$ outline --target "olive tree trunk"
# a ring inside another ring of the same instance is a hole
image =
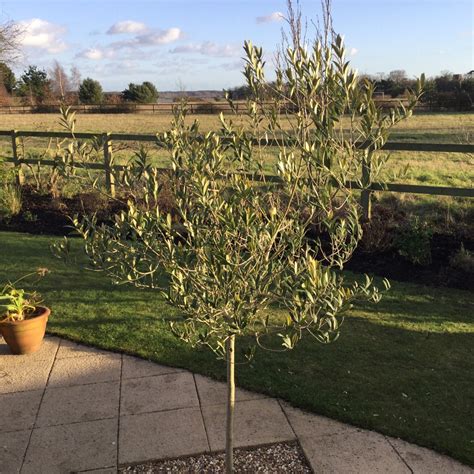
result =
[[[235,395],[235,336],[233,335],[227,339],[226,344],[227,378],[227,408],[226,431],[226,474],[233,474],[234,470],[233,461],[233,442]]]

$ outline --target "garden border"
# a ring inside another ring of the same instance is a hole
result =
[[[119,171],[125,169],[125,165],[118,165],[113,163],[113,141],[157,142],[156,135],[146,134],[106,133],[79,132],[72,134],[67,132],[0,130],[0,136],[6,136],[11,137],[12,149],[12,157],[4,158],[4,161],[13,163],[18,170],[17,179],[19,185],[23,184],[22,164],[36,164],[40,163],[47,166],[55,166],[54,160],[25,159],[20,157],[18,151],[18,139],[22,137],[56,138],[71,139],[95,139],[102,136],[104,163],[81,163],[82,167],[86,169],[104,170],[106,186],[111,195],[115,195],[114,171]],[[461,188],[425,185],[417,185],[402,183],[393,183],[371,182],[369,166],[363,166],[361,182],[353,181],[346,184],[351,188],[362,190],[360,200],[363,211],[363,216],[366,220],[371,218],[371,196],[373,192],[382,191],[401,193],[425,194],[430,195],[474,198],[474,188]],[[474,153],[474,144],[451,144],[399,142],[388,142],[380,149],[394,151],[447,152],[451,153]],[[282,142],[271,138],[270,140],[255,140],[256,144],[260,143],[269,146],[274,146]],[[280,182],[280,177],[273,175],[269,175],[264,178],[271,182]],[[164,171],[169,169],[164,167],[158,167]],[[251,174],[250,178],[254,178]]]

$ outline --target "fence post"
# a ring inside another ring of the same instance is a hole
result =
[[[362,189],[361,193],[360,202],[362,209],[362,220],[365,222],[370,221],[371,217],[371,197],[372,191],[366,188],[371,185],[370,158],[370,150],[369,155],[364,157],[362,163],[362,184],[365,189]]]
[[[11,133],[12,152],[13,154],[14,165],[16,169],[16,183],[20,186],[24,184],[24,176],[21,165],[21,161],[18,155],[18,138],[16,130],[12,130]]]
[[[115,197],[115,178],[113,172],[112,166],[113,162],[113,156],[112,141],[110,137],[110,133],[105,133],[102,135],[103,143],[104,165],[105,175],[105,182],[106,188],[112,197]]]

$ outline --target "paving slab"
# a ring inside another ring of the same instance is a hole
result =
[[[23,355],[15,355],[11,353],[9,347],[0,335],[0,368],[2,364],[8,365],[17,363],[20,360],[35,361],[50,360],[50,361],[54,360],[60,342],[59,338],[52,336],[46,336],[43,341],[38,351],[31,354]]]
[[[121,414],[126,415],[143,413],[190,407],[199,407],[199,402],[192,373],[186,372],[177,373],[143,378],[123,380],[121,392]]]
[[[24,430],[10,433],[0,433],[0,473],[5,474],[14,474],[19,473],[30,436],[31,430]]]
[[[0,394],[0,432],[19,431],[33,428],[36,417],[44,391],[42,390],[31,391],[5,394]]]
[[[111,352],[93,347],[77,343],[63,339],[61,342],[57,355],[57,359],[72,358],[90,356],[95,356],[100,355],[111,354]]]
[[[39,360],[29,360],[27,356],[17,356],[12,360],[8,358],[5,361],[4,356],[0,356],[0,394],[25,391],[42,390],[45,388],[51,369],[53,363],[53,359]]]
[[[38,415],[36,426],[40,427],[111,418],[118,416],[119,402],[120,383],[117,381],[92,384],[62,387],[48,387],[45,393]]]
[[[164,366],[138,358],[111,353],[47,336],[39,352],[30,355],[16,356],[9,354],[4,342],[0,342],[0,428],[0,473],[18,473],[23,462],[23,473],[86,472],[100,474],[116,472],[117,461],[123,465],[223,450],[225,442],[226,385],[181,369]],[[418,473],[423,474],[474,473],[472,469],[452,459],[427,449],[296,409],[283,402],[239,389],[236,394],[235,447],[248,447],[298,439],[314,471],[328,473]]]
[[[322,472],[330,474],[349,473],[359,474],[372,473],[410,474],[410,470],[392,447],[384,436],[380,434],[347,426],[343,432],[331,435],[306,435],[298,437],[300,444],[314,472]]]
[[[158,375],[162,375],[172,373],[183,372],[183,369],[165,366],[159,364],[135,357],[123,355],[122,379],[137,378]]]
[[[312,437],[333,435],[344,431],[348,427],[343,423],[325,417],[317,415],[295,408],[284,402],[280,402],[281,407],[287,416],[290,424],[298,437]]]
[[[56,359],[50,377],[48,386],[56,387],[59,386],[69,386],[120,380],[121,366],[121,356],[117,354],[108,354],[84,357]]]
[[[124,416],[120,418],[119,457],[119,466],[152,460],[178,457],[204,453],[209,450],[200,408],[186,408],[170,411]]]
[[[196,374],[195,379],[201,405],[204,406],[217,405],[226,403],[227,391],[227,387],[225,383],[215,381],[207,377]],[[242,401],[267,398],[265,395],[237,388],[236,391],[236,401]]]
[[[432,451],[428,449],[414,445],[399,439],[386,437],[389,442],[412,470],[416,474],[444,474],[448,473],[465,474],[473,474],[474,470],[448,457]]]
[[[261,399],[238,402],[235,405],[235,422],[234,429],[235,447],[246,447],[295,440],[294,434],[278,402],[273,399]],[[225,449],[225,435],[226,405],[202,406],[204,421],[209,439],[211,451],[219,451]]]
[[[23,466],[22,473],[43,474],[50,474],[81,471],[86,470],[99,469],[116,465],[117,449],[116,443],[117,439],[118,420],[114,419],[94,421],[57,426],[53,426],[34,429],[26,454],[25,461]]]

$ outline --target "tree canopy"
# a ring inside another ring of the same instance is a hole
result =
[[[86,78],[81,82],[79,89],[79,99],[81,103],[86,104],[98,104],[102,103],[104,98],[103,91],[101,84],[96,80],[90,78]]]
[[[17,87],[18,94],[23,97],[28,98],[32,105],[43,103],[51,94],[51,84],[46,72],[34,65],[30,65],[22,75],[18,84]]]
[[[141,85],[132,83],[130,83],[127,89],[122,92],[122,98],[126,101],[141,103],[151,103],[155,102],[158,98],[159,94],[157,89],[151,82],[145,81]]]
[[[15,88],[16,84],[16,79],[15,75],[8,65],[4,63],[0,63],[0,83],[4,86],[6,91],[10,94],[12,94]]]

